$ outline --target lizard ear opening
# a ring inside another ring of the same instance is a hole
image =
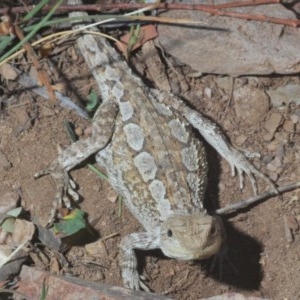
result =
[[[173,235],[173,233],[171,229],[168,229],[167,231],[167,235],[168,237],[172,237]]]
[[[215,236],[218,232],[217,228],[215,224],[213,224],[210,230],[210,235]]]

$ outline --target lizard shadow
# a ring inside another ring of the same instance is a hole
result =
[[[213,278],[218,281],[241,289],[250,290],[259,290],[263,275],[262,267],[260,263],[261,254],[263,250],[262,244],[257,240],[238,230],[231,224],[225,221],[224,223],[227,236],[226,247],[225,251],[216,257],[211,258],[201,263],[201,267],[205,270],[208,276]],[[217,258],[219,262],[215,263]]]
[[[219,266],[213,267],[212,266],[215,262],[215,258],[211,258],[207,260],[202,264],[208,275],[224,283],[248,290],[259,289],[263,274],[260,262],[260,254],[263,250],[262,244],[258,241],[250,236],[240,231],[222,217],[227,235],[226,251],[220,259]],[[202,137],[202,141],[206,147],[208,164],[209,165],[208,176],[208,183],[204,202],[204,206],[208,211],[209,213],[214,211],[219,207],[218,203],[219,195],[219,189],[218,185],[220,181],[221,168],[220,165],[220,159],[218,159],[218,154]]]

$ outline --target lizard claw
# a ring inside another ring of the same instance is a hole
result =
[[[150,292],[150,290],[146,284],[143,281],[142,275],[141,277],[137,272],[133,273],[132,273],[130,277],[130,281],[124,281],[124,286],[129,289],[134,290],[142,290],[146,292]]]
[[[256,179],[255,178],[253,174],[256,173],[257,170],[253,170],[252,168],[247,170],[246,170],[244,165],[244,168],[237,167],[235,166],[231,166],[232,168],[237,169],[239,178],[239,183],[240,189],[241,191],[244,187],[244,180],[245,174],[246,174],[250,181],[255,195],[257,195],[258,190],[257,185]],[[235,175],[235,171],[233,175],[234,177]],[[253,166],[251,165],[250,165],[251,167]]]
[[[255,195],[258,193],[257,182],[256,178],[260,178],[266,182],[271,188],[271,189],[277,193],[278,193],[276,187],[269,177],[259,171],[253,164],[248,161],[243,153],[235,149],[231,149],[231,154],[226,157],[226,158],[229,163],[231,167],[231,170],[232,176],[235,176],[236,170],[237,170],[239,178],[240,185],[240,189],[243,189],[244,185],[244,174],[245,176],[246,174],[250,181]]]

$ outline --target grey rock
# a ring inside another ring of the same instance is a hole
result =
[[[271,103],[273,107],[278,107],[282,105],[287,105],[294,101],[298,106],[300,103],[300,85],[298,84],[289,84],[287,85],[278,87],[278,88],[274,90],[270,90],[266,91],[270,98]]]
[[[234,76],[259,74],[259,75],[275,73],[286,74],[292,74],[300,71],[300,53],[299,49],[300,31],[295,28],[264,22],[248,21],[248,20],[225,17],[220,17],[197,11],[172,10],[160,15],[166,17],[171,17],[176,19],[181,18],[189,19],[195,21],[203,21],[207,28],[202,28],[160,25],[158,28],[160,42],[167,52],[183,63],[190,65],[193,69],[202,73],[226,74]],[[263,15],[288,19],[295,19],[294,13],[278,4],[255,6],[231,9],[236,12],[258,15]],[[184,0],[180,3],[201,4],[205,4],[205,1],[195,0]],[[227,0],[211,0],[208,4],[216,4],[230,2]]]

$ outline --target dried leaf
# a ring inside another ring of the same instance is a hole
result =
[[[52,54],[54,47],[53,48],[53,43],[49,42],[46,43],[39,48],[38,51],[41,57],[43,58],[47,58]]]
[[[4,21],[0,23],[0,35],[7,35],[11,34],[12,30],[12,28],[10,22]]]
[[[132,46],[131,50],[135,50],[138,49],[138,48],[149,40],[156,38],[158,35],[156,29],[157,28],[153,25],[145,25],[140,28],[139,35],[137,42]],[[120,39],[120,43],[116,43],[117,48],[122,52],[124,52],[124,49],[127,49],[128,44],[129,44],[131,36],[128,32],[127,34],[121,37]],[[126,53],[123,54],[126,55]],[[122,46],[123,44],[123,48]],[[125,44],[125,48],[124,46]]]

